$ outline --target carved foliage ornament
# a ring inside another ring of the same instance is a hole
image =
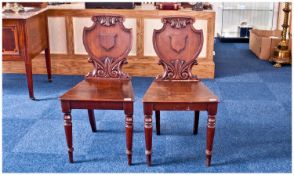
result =
[[[164,68],[164,72],[163,74],[156,77],[156,79],[161,80],[199,80],[196,76],[191,73],[193,65],[197,65],[197,60],[193,60],[189,62],[184,61],[179,59],[168,62],[163,62],[165,61],[161,59],[158,64],[163,66]]]
[[[91,58],[88,59],[88,62],[93,64],[94,68],[94,70],[86,75],[86,77],[91,77],[110,78],[129,78],[129,76],[121,70],[123,64],[127,64],[127,62],[126,58],[120,59],[116,59],[118,60],[109,57],[105,57],[104,60],[99,60]]]
[[[181,28],[185,28],[187,25],[192,24],[193,24],[194,20],[192,18],[188,17],[165,17],[167,18],[163,18],[162,21],[165,24],[169,23],[170,24],[172,28],[180,29]]]
[[[114,15],[112,16],[93,16],[92,19],[93,22],[99,23],[104,26],[108,26],[106,27],[114,25],[119,22],[123,22],[123,18],[122,16],[118,16]]]

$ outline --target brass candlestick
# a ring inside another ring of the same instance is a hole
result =
[[[286,2],[284,7],[283,10],[285,14],[284,17],[283,26],[282,24],[283,29],[280,43],[279,44],[275,49],[274,54],[272,60],[273,61],[275,62],[274,67],[279,68],[283,65],[280,64],[291,64],[291,59],[290,52],[288,48],[288,44],[286,40],[287,30],[288,26],[289,28],[288,22],[289,12],[291,11],[289,5],[291,4],[288,2]]]

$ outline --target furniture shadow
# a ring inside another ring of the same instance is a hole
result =
[[[54,100],[58,100],[58,97],[50,97],[46,98],[37,98],[33,100],[35,101],[45,101]]]

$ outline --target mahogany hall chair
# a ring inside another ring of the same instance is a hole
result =
[[[194,21],[191,17],[177,16],[172,17],[166,17],[162,19],[163,27],[159,30],[154,30],[153,35],[153,45],[156,52],[159,57],[159,64],[163,66],[164,70],[163,74],[156,77],[148,89],[143,98],[144,116],[144,124],[146,147],[146,154],[147,164],[151,166],[152,142],[152,112],[155,111],[156,125],[156,132],[158,136],[160,133],[160,111],[165,110],[174,110],[195,111],[194,128],[193,133],[197,135],[199,116],[199,111],[208,111],[207,132],[206,159],[207,166],[210,166],[215,128],[215,118],[217,111],[218,101],[218,97],[213,94],[195,75],[192,75],[192,69],[193,65],[197,64],[197,58],[201,51],[203,43],[203,34],[202,30],[196,30],[193,26]],[[178,122],[181,122],[180,117]]]
[[[96,127],[94,113],[94,109],[124,110],[125,116],[126,140],[126,152],[128,159],[128,164],[131,165],[132,159],[133,120],[133,106],[134,98],[131,78],[121,70],[122,66],[127,63],[127,58],[132,46],[132,29],[126,29],[123,24],[124,17],[117,15],[98,15],[92,17],[93,24],[90,28],[85,27],[83,33],[83,43],[89,56],[88,62],[93,64],[94,70],[86,75],[84,80],[79,83],[60,97],[62,110],[64,114],[64,125],[68,150],[69,160],[72,164],[73,160],[73,153],[72,128],[72,122],[71,109],[87,109],[90,123],[93,133],[96,131]]]

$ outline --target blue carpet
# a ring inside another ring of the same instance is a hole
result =
[[[74,158],[76,163],[69,165],[63,125],[63,116],[58,97],[83,79],[83,76],[53,76],[53,83],[48,83],[45,75],[34,75],[35,95],[40,101],[33,101],[29,99],[24,75],[16,74],[3,74],[3,171],[8,172],[282,172],[291,172],[291,66],[286,66],[280,69],[275,69],[270,63],[257,59],[255,55],[250,52],[247,44],[222,43],[216,42],[215,48],[216,76],[215,80],[203,80],[206,85],[218,95],[221,100],[218,111],[212,161],[212,166],[208,168],[205,165],[206,126],[207,112],[201,112],[200,117],[199,133],[196,137],[192,134],[193,122],[193,112],[162,112],[161,123],[162,135],[153,137],[153,167],[148,167],[145,162],[145,146],[143,124],[142,97],[154,78],[132,77],[133,84],[136,97],[134,112],[133,166],[128,167],[125,152],[125,139],[124,116],[122,111],[95,111],[98,133],[92,133],[89,123],[86,110],[73,110]]]

